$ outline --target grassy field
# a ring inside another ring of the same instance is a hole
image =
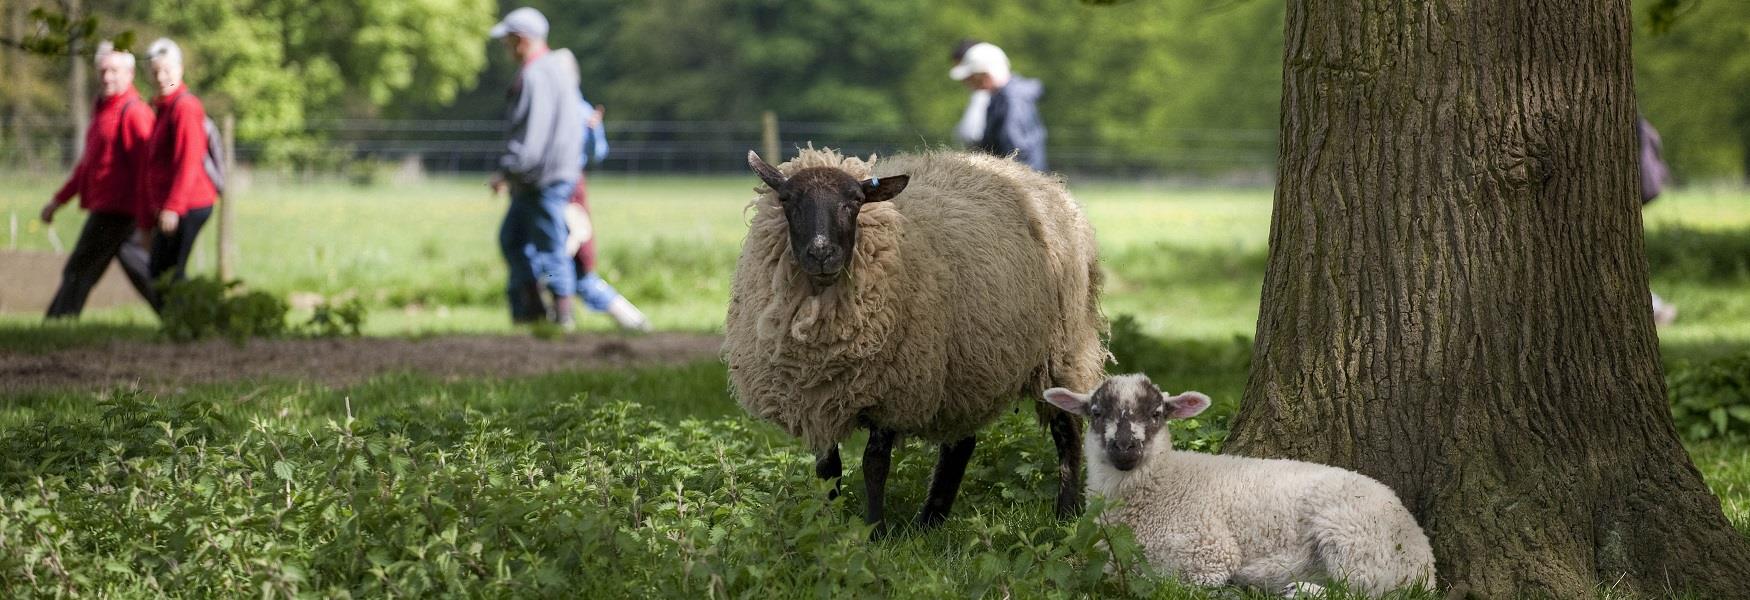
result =
[[[123,384],[94,392],[56,389],[0,394],[0,587],[37,595],[569,596],[774,597],[849,595],[1045,597],[1130,594],[1166,598],[1206,596],[1158,578],[1103,572],[1110,559],[1134,568],[1139,559],[1122,532],[1048,517],[1050,445],[1025,413],[1007,416],[982,437],[955,516],[942,529],[870,543],[861,525],[860,460],[850,459],[844,497],[831,503],[811,476],[810,459],[793,440],[742,415],[725,390],[722,366],[706,363],[610,372],[566,372],[534,377],[448,380],[403,372],[340,388],[291,379],[198,384],[172,391],[142,391]],[[494,236],[503,205],[474,180],[440,180],[364,189],[341,183],[259,183],[237,200],[242,280],[277,294],[358,295],[369,302],[367,335],[508,333]],[[1144,370],[1171,387],[1203,390],[1218,400],[1209,416],[1174,430],[1181,447],[1217,450],[1245,380],[1268,232],[1270,192],[1090,184],[1075,187],[1098,231],[1109,279],[1106,312],[1123,318],[1113,346],[1125,370]],[[753,177],[665,178],[600,177],[591,184],[607,276],[667,330],[719,330]],[[1672,193],[1646,210],[1654,289],[1681,307],[1678,323],[1660,331],[1667,370],[1676,377],[1744,363],[1709,362],[1750,351],[1750,193],[1699,189]],[[153,318],[139,307],[98,311],[77,326],[38,327],[38,315],[0,315],[0,351],[41,352],[117,338],[153,339]],[[1736,527],[1750,535],[1750,442],[1729,437],[1690,442],[1689,449]],[[0,212],[19,215],[18,248],[47,249],[49,241],[33,215],[56,181],[16,175],[0,193]],[[919,507],[934,452],[915,442],[904,446],[889,490],[892,510],[903,517]],[[70,245],[80,220],[68,211],[55,227]]]

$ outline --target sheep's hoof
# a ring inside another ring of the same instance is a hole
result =
[[[1325,594],[1325,588],[1317,584],[1305,582],[1297,582],[1286,585],[1281,594],[1286,598],[1312,598],[1323,597]]]
[[[930,529],[941,525],[947,518],[947,514],[930,511],[925,511],[920,513],[913,521],[913,528],[920,530]]]
[[[887,522],[883,521],[874,524],[869,536],[869,541],[874,542],[879,542],[888,539],[894,535],[894,528],[888,526]]]
[[[1068,497],[1060,496],[1055,507],[1055,512],[1058,519],[1063,520],[1074,520],[1080,517],[1085,509],[1083,501],[1079,494],[1072,497]]]

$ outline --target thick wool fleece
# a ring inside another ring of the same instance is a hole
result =
[[[776,424],[817,450],[827,449],[863,422],[945,444],[971,435],[1023,393],[1037,393],[1053,385],[1087,389],[1099,382],[1107,355],[1099,340],[1106,324],[1098,308],[1099,277],[1093,231],[1060,181],[1003,158],[952,152],[895,156],[875,162],[810,148],[777,168],[787,176],[807,167],[836,166],[856,178],[909,174],[909,185],[892,201],[865,204],[858,217],[858,235],[847,277],[816,296],[792,258],[783,210],[771,189],[757,187],[750,226],[734,276],[723,352],[738,401],[750,413]]]
[[[1088,490],[1120,503],[1102,516],[1132,528],[1150,563],[1196,586],[1245,585],[1275,592],[1295,583],[1325,584],[1345,580],[1352,590],[1376,596],[1394,589],[1419,583],[1434,590],[1435,570],[1430,544],[1418,524],[1390,488],[1364,475],[1331,466],[1288,460],[1264,459],[1169,450],[1171,440],[1158,436],[1146,451],[1150,454],[1140,467],[1126,473],[1113,468],[1092,435],[1084,445],[1088,462]]]

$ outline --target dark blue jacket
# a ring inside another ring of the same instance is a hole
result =
[[[1006,85],[992,92],[987,114],[985,133],[980,146],[983,150],[1001,156],[1016,154],[1016,159],[1040,171],[1046,171],[1046,131],[1037,108],[1037,103],[1043,92],[1043,87],[1039,80],[1015,76]]]

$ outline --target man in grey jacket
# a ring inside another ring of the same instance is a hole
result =
[[[1040,171],[1046,171],[1046,131],[1036,105],[1043,93],[1043,86],[1039,81],[1013,74],[1006,54],[997,46],[987,43],[977,43],[966,49],[957,65],[950,70],[950,77],[964,84],[975,93],[983,92],[988,94],[983,130],[976,141],[968,140],[971,146],[999,156],[1009,156]]]
[[[576,59],[569,50],[552,50],[547,46],[548,20],[537,10],[525,7],[511,11],[490,31],[493,39],[502,39],[522,68],[508,95],[506,150],[489,184],[495,194],[508,187],[511,202],[500,230],[500,247],[509,268],[508,294],[513,322],[524,323],[536,321],[545,316],[564,328],[573,327],[572,304],[577,278],[571,258],[566,252],[567,229],[563,211],[581,175],[585,120]],[[552,303],[544,302],[540,293],[543,286],[551,293]]]

